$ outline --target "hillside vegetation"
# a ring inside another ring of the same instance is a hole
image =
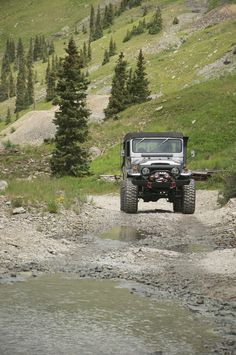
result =
[[[126,33],[144,19],[147,23],[152,17],[156,7],[156,0],[145,0],[140,6],[127,10],[114,20],[112,27],[104,30],[103,37],[91,43],[92,59],[88,66],[90,83],[89,92],[98,95],[109,95],[113,73],[119,52],[123,51],[129,68],[134,68],[139,51],[142,47],[146,62],[146,68],[153,100],[143,104],[133,106],[118,115],[118,120],[109,120],[103,123],[91,123],[89,146],[98,146],[104,154],[92,162],[92,171],[96,174],[119,174],[120,150],[120,143],[123,135],[129,131],[143,130],[147,131],[176,130],[181,131],[190,136],[189,150],[195,150],[197,156],[188,162],[193,169],[227,169],[235,163],[236,139],[235,125],[236,95],[236,10],[235,1],[212,0],[208,1],[161,0],[157,3],[161,6],[163,21],[163,30],[155,35],[150,35],[146,29],[143,33],[133,37],[127,42],[123,42]],[[56,54],[64,57],[64,48],[72,34],[79,49],[88,41],[89,34],[82,32],[82,24],[88,30],[90,6],[100,4],[102,9],[108,1],[63,0],[50,2],[42,1],[25,1],[8,0],[1,3],[0,36],[0,53],[3,53],[6,38],[12,36],[16,41],[20,34],[25,43],[35,34],[44,34],[48,40],[54,40]],[[36,108],[44,110],[51,108],[51,103],[45,103],[45,73],[47,64],[39,61],[34,64],[34,70],[37,71],[38,82],[35,86]],[[102,65],[104,52],[108,47],[111,36],[116,43],[117,55],[113,56],[107,64]],[[0,117],[4,118],[9,107],[14,110],[14,98],[0,103]],[[0,123],[0,130],[6,127],[3,119]],[[178,18],[179,24],[173,25],[174,17]],[[148,9],[144,17],[144,8]],[[120,4],[118,0],[112,4]],[[11,117],[15,121],[15,115]]]

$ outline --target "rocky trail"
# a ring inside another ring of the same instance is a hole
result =
[[[0,270],[2,283],[15,281],[45,273],[75,274],[82,278],[125,280],[138,282],[139,286],[130,291],[157,299],[177,299],[194,313],[216,319],[217,330],[225,340],[216,346],[216,354],[233,354],[236,348],[235,336],[236,322],[236,251],[235,247],[236,229],[236,203],[234,199],[224,208],[217,207],[217,191],[197,191],[197,209],[194,215],[173,214],[172,205],[164,201],[156,203],[139,203],[139,214],[129,215],[119,211],[119,196],[115,194],[89,197],[89,203],[82,207],[80,213],[61,209],[59,213],[54,215],[33,210],[20,214],[10,215],[11,208],[5,197],[1,197],[0,207],[1,211],[0,218]]]

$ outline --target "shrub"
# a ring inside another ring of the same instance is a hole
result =
[[[234,166],[231,170],[226,173],[224,177],[224,186],[222,190],[220,191],[218,200],[221,205],[223,205],[227,203],[231,198],[236,198],[236,166]]]
[[[52,200],[50,200],[49,202],[48,200],[47,207],[47,211],[51,213],[55,213],[54,214],[58,213],[59,207],[58,203],[56,201]]]

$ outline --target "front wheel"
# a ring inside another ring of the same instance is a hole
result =
[[[124,194],[122,198],[121,196],[121,209],[125,212],[128,213],[137,213],[138,209],[138,188],[135,184],[134,186],[132,182],[130,179],[126,179],[123,183],[124,183],[123,188],[123,193],[122,191],[121,195],[122,196],[122,193]]]
[[[183,186],[182,205],[182,213],[187,214],[193,214],[195,211],[196,196],[195,181],[192,179],[191,178],[189,185],[187,185]]]

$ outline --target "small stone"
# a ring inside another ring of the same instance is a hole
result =
[[[155,111],[161,111],[163,108],[163,106],[160,106],[156,108]]]
[[[8,186],[8,183],[6,181],[2,180],[0,180],[0,191],[5,191]]]
[[[26,211],[23,207],[17,207],[19,208],[14,208],[12,212],[13,215],[19,214],[23,214],[27,212]]]

